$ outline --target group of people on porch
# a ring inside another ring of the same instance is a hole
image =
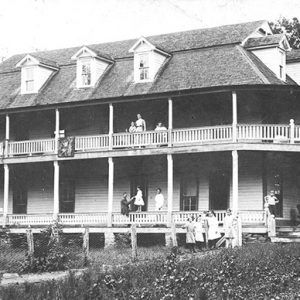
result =
[[[121,201],[121,214],[128,216],[129,216],[129,212],[134,209],[131,209],[132,203],[137,207],[137,212],[141,212],[142,208],[145,204],[144,200],[143,199],[143,194],[142,190],[140,186],[137,186],[136,195],[135,195],[129,199],[127,198],[128,196],[126,192],[123,193],[123,197]],[[164,205],[164,196],[163,196],[161,188],[158,187],[156,190],[155,201],[155,210],[158,211],[162,210],[162,209]]]
[[[142,118],[141,114],[137,114],[137,119],[134,123],[134,121],[132,121],[128,130],[126,129],[129,133],[133,133],[146,131],[146,121]],[[155,131],[160,131],[167,130],[167,129],[163,124],[162,122],[158,122],[155,128]]]
[[[199,215],[195,218],[192,216],[188,218],[187,223],[183,227],[186,231],[186,243],[191,252],[196,253],[196,246],[201,252],[206,243],[209,249],[216,247],[216,243],[221,237],[221,233],[219,229],[219,223],[217,218],[213,210],[205,212],[203,215]],[[226,241],[226,247],[232,247],[232,241],[234,237],[234,231],[233,229],[235,225],[236,227],[237,221],[233,215],[231,209],[227,209],[226,214],[223,221],[224,232]]]

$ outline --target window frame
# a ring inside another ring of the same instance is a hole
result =
[[[34,66],[24,67],[24,87],[25,93],[34,93],[35,91],[35,68]],[[29,83],[33,84],[32,85],[32,89],[28,89]],[[31,73],[30,75],[28,74]]]
[[[149,64],[150,57],[149,53],[140,53],[138,56],[138,75],[139,81],[149,81],[150,79],[150,62]],[[141,65],[142,63],[142,67]]]

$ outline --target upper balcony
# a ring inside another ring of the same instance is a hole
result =
[[[194,151],[220,151],[229,150],[234,147],[238,150],[270,150],[299,151],[300,133],[300,125],[295,125],[300,115],[300,108],[296,102],[292,103],[290,99],[281,97],[288,95],[244,93],[228,93],[159,100],[122,103],[84,107],[74,107],[45,111],[6,115],[6,121],[0,124],[0,135],[7,137],[1,146],[2,152],[1,157],[8,162],[50,160],[73,158],[77,159],[111,156],[160,154],[173,152]],[[142,113],[147,123],[147,130],[131,133],[127,132],[129,125],[138,113]],[[157,130],[154,125],[161,121],[165,126],[164,130]]]

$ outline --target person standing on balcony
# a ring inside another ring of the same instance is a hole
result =
[[[136,128],[136,132],[139,132],[146,131],[146,123],[144,119],[143,120],[141,114],[137,114],[137,119],[135,123]]]
[[[129,133],[133,133],[137,131],[137,129],[135,125],[135,122],[132,121],[130,126],[128,130]]]
[[[155,210],[158,211],[162,210],[164,203],[164,197],[162,193],[161,192],[161,188],[157,188],[156,190],[155,203]]]
[[[137,212],[141,212],[142,210],[142,205],[143,207],[145,203],[144,203],[142,190],[141,190],[140,186],[137,187],[137,191],[136,195],[131,198],[131,200],[135,199],[134,204],[138,207]]]
[[[130,212],[129,206],[131,202],[132,201],[127,199],[127,194],[125,191],[123,194],[123,197],[121,201],[121,213],[122,215],[126,215],[127,217],[129,216],[129,212]]]
[[[220,231],[219,230],[218,221],[215,214],[213,210],[209,211],[209,212],[207,220],[208,224],[208,240],[209,248],[214,248],[217,240],[218,239],[221,237]]]
[[[225,238],[226,242],[226,248],[232,247],[233,233],[233,229],[234,217],[233,217],[231,209],[228,208],[226,212],[226,215],[223,221],[224,233]]]
[[[273,214],[275,218],[276,216],[276,204],[279,203],[279,200],[276,198],[275,193],[272,189],[268,195],[264,197],[265,203],[269,204],[268,205],[269,211],[272,216]]]

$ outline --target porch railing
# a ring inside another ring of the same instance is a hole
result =
[[[221,126],[215,126],[194,128],[174,129],[171,132],[171,141],[169,140],[170,136],[169,131],[149,131],[134,133],[114,133],[112,136],[112,149],[166,146],[172,142],[173,146],[195,143],[201,144],[221,142],[233,142],[233,129],[232,125],[223,125]],[[291,143],[300,141],[300,126],[280,124],[237,124],[237,141],[244,141],[269,142],[278,142]],[[8,156],[43,154],[51,154],[56,153],[56,146],[55,139],[40,139],[42,140],[10,141],[8,144]],[[101,135],[87,136],[75,136],[75,151],[86,151],[109,150],[110,135],[106,134]],[[3,154],[3,144],[0,144],[0,154]]]
[[[107,213],[60,213],[58,216],[58,220],[60,224],[67,225],[81,225],[88,224],[86,225],[93,224],[107,224]]]
[[[241,140],[259,140],[274,141],[282,139],[286,139],[286,140],[290,138],[290,126],[288,125],[272,124],[240,124],[237,126],[238,130],[238,139]]]
[[[113,224],[134,224],[132,223],[141,224],[167,224],[167,213],[165,212],[131,212],[128,217],[119,213],[114,213],[113,216]]]
[[[168,143],[168,132],[166,131],[144,131],[146,132],[134,133],[119,133],[113,134],[113,148],[140,147],[138,146],[161,145],[167,145]]]
[[[109,135],[99,135],[95,136],[76,136],[75,141],[75,151],[90,151],[108,148],[109,146]]]
[[[19,141],[9,142],[8,147],[8,155],[20,155],[29,154],[27,155],[38,154],[47,153],[47,154],[51,153],[55,153],[55,139],[41,139],[39,140],[33,140]]]
[[[201,142],[223,141],[227,141],[232,139],[232,125],[227,125],[225,126],[220,126],[204,127],[194,128],[178,129],[174,129],[172,133],[172,143],[175,144]]]
[[[7,219],[8,225],[18,225],[22,226],[37,225],[48,225],[52,223],[53,221],[53,215],[51,214],[11,214],[7,216]]]
[[[242,223],[265,223],[265,211],[263,210],[251,210],[247,211],[239,211],[239,216],[241,217]]]

